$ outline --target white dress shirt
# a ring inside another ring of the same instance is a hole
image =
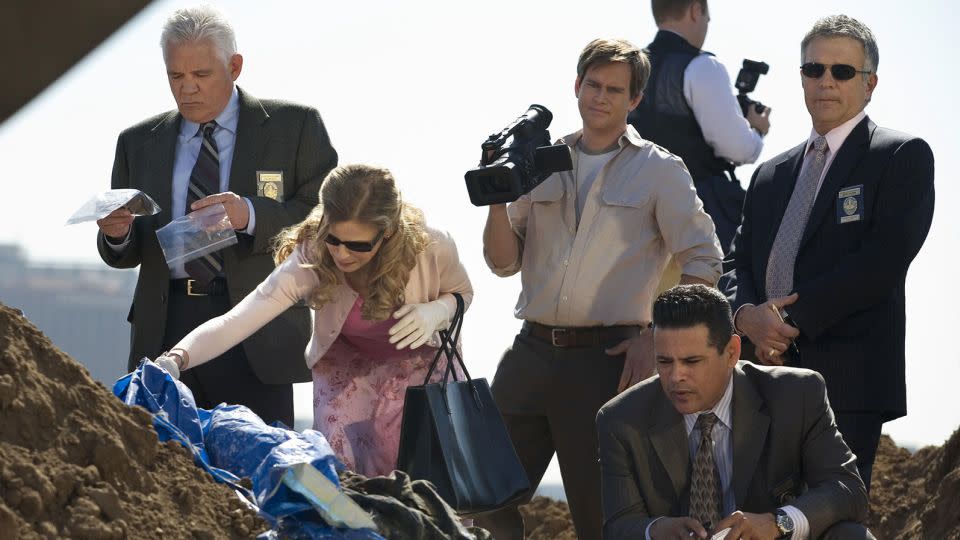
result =
[[[736,164],[753,163],[758,159],[763,147],[763,140],[759,133],[750,127],[732,90],[732,84],[726,69],[714,56],[707,54],[700,54],[689,63],[684,73],[684,95],[688,104],[691,108],[708,145],[713,148],[715,155]]]

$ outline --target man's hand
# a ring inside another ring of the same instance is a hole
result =
[[[783,322],[779,315],[779,310],[794,303],[798,297],[795,293],[789,296],[771,299],[762,304],[754,306],[745,305],[737,314],[735,325],[741,332],[747,335],[755,347],[755,355],[758,361],[765,365],[783,365],[782,353],[786,351],[791,341],[799,335],[799,330],[790,325]]]
[[[779,535],[779,530],[776,525],[775,519],[772,513],[762,514],[755,514],[737,511],[718,522],[712,535],[724,529],[730,529],[725,536],[725,540],[775,540]]]
[[[97,220],[97,225],[105,236],[119,243],[128,235],[130,228],[135,216],[125,207],[115,210],[103,218]]]
[[[652,540],[689,540],[691,538],[707,539],[707,532],[701,524],[695,519],[688,517],[678,517],[676,518],[664,517],[656,520],[650,527],[650,536]]]
[[[747,120],[751,127],[757,130],[762,136],[766,136],[770,128],[769,116],[772,109],[766,106],[761,114],[757,112],[754,105],[749,105],[747,112]]]
[[[622,374],[618,386],[618,393],[647,378],[654,374],[654,357],[652,333],[649,329],[644,331],[638,336],[624,340],[614,347],[605,350],[606,354],[613,356],[626,353]]]
[[[223,204],[230,222],[236,230],[243,230],[247,228],[249,221],[249,209],[245,200],[241,197],[231,192],[225,192],[208,196],[193,203],[190,208],[192,212],[214,204],[221,203]]]

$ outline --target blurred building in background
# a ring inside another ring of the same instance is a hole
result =
[[[117,378],[124,374],[129,350],[129,325],[126,320],[137,278],[137,270],[119,270],[96,264],[31,264],[19,246],[0,243],[0,303],[18,309],[58,347],[75,359],[85,365],[95,379],[110,387]]]

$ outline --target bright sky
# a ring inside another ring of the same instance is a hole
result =
[[[238,84],[256,96],[283,98],[312,105],[320,110],[342,163],[371,162],[393,169],[407,198],[424,208],[431,222],[452,232],[477,291],[465,325],[465,355],[473,375],[492,378],[501,352],[511,343],[519,324],[511,313],[519,290],[519,279],[499,279],[488,271],[481,256],[481,232],[487,211],[470,205],[462,174],[476,164],[484,138],[508,124],[534,102],[554,112],[553,138],[576,130],[580,123],[573,91],[576,61],[581,48],[594,37],[623,37],[643,46],[656,30],[646,1],[598,0],[594,2],[490,0],[480,3],[427,1],[303,2],[261,3],[253,0],[220,4],[237,29],[238,47],[246,60]],[[753,96],[774,109],[762,161],[802,142],[811,130],[799,83],[799,42],[818,16],[844,12],[870,25],[880,44],[879,84],[867,112],[876,123],[923,137],[931,144],[937,160],[937,208],[931,232],[907,279],[907,365],[909,417],[887,424],[885,431],[904,444],[941,444],[960,424],[960,358],[954,338],[943,342],[960,324],[960,316],[935,280],[957,264],[960,189],[950,173],[960,168],[952,132],[957,123],[954,33],[960,24],[952,2],[942,0],[911,3],[861,0],[777,2],[715,0],[710,4],[712,21],[706,43],[735,77],[743,58],[766,61],[771,67]],[[98,261],[92,224],[63,227],[63,223],[91,194],[109,187],[117,135],[127,126],[173,107],[158,43],[162,21],[182,2],[157,1],[0,128],[0,159],[7,179],[0,203],[0,242],[20,242],[35,261]],[[309,389],[300,389],[300,406],[309,408]],[[740,178],[748,180],[753,166],[739,168]],[[552,468],[546,480],[559,481],[558,470]]]

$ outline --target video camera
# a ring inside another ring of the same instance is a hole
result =
[[[767,63],[745,59],[744,58],[742,67],[738,74],[735,85],[738,90],[737,99],[741,107],[742,113],[746,118],[750,106],[752,105],[757,113],[762,113],[766,107],[760,102],[751,99],[746,95],[755,89],[760,76],[768,73],[769,67]]]
[[[471,202],[476,206],[481,206],[511,202],[532,190],[553,173],[572,169],[572,161],[569,148],[566,144],[552,145],[547,128],[552,120],[552,113],[542,105],[532,104],[526,112],[500,132],[492,134],[482,144],[482,154],[479,167],[466,172],[465,179]],[[512,137],[510,144],[505,146],[507,139]]]

